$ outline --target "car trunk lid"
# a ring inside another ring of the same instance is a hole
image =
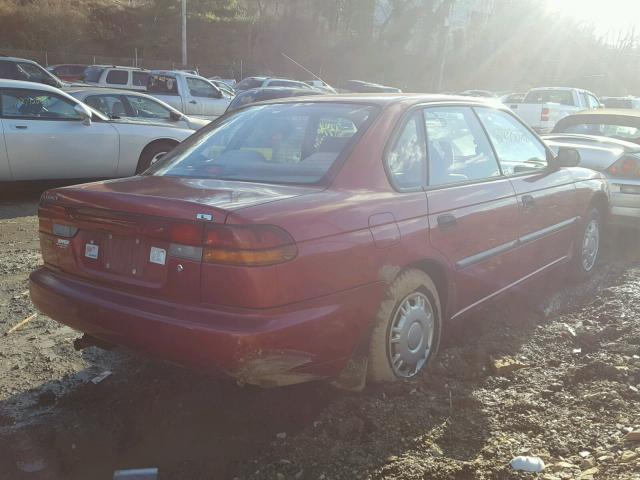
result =
[[[149,296],[156,296],[176,301],[199,302],[203,239],[206,225],[213,223],[224,223],[229,212],[241,208],[288,198],[316,191],[316,188],[308,188],[161,177],[134,177],[118,181],[109,181],[52,190],[43,194],[40,209],[42,251],[45,261],[68,274]]]

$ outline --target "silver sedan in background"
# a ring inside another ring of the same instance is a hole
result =
[[[132,91],[97,87],[72,87],[64,90],[70,95],[112,119],[134,119],[138,121],[147,121],[155,123],[164,123],[181,128],[197,130],[207,125],[210,121],[206,119],[190,117],[180,112],[171,106],[160,100],[144,93]]]

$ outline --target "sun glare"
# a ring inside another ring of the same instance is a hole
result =
[[[632,26],[640,27],[640,0],[546,0],[549,9],[563,15],[569,16],[583,23],[593,25],[600,34],[614,35],[625,30]]]

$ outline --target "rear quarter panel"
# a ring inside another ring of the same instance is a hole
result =
[[[585,168],[576,167],[569,169],[575,180],[577,203],[580,209],[579,214],[583,216],[588,213],[593,201],[597,196],[609,203],[610,195],[607,180],[601,173]]]
[[[242,305],[257,308],[288,304],[342,291],[373,283],[390,284],[402,269],[425,259],[435,260],[446,266],[446,261],[430,247],[428,233],[428,211],[425,191],[399,193],[392,189],[386,176],[383,165],[383,152],[388,138],[403,110],[402,106],[396,105],[378,119],[361,140],[343,166],[330,188],[318,193],[237,210],[228,215],[227,223],[241,224],[246,223],[275,224],[287,230],[297,242],[298,254],[294,260],[274,267],[246,269],[231,267],[203,268],[203,302]],[[369,299],[377,306],[383,298],[378,297]]]

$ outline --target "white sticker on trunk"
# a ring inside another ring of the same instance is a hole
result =
[[[153,263],[161,265],[165,265],[166,261],[166,253],[167,253],[165,249],[155,247],[151,247],[149,259],[150,263]]]
[[[97,259],[98,258],[99,250],[99,246],[94,244],[85,244],[85,257],[93,259]]]

